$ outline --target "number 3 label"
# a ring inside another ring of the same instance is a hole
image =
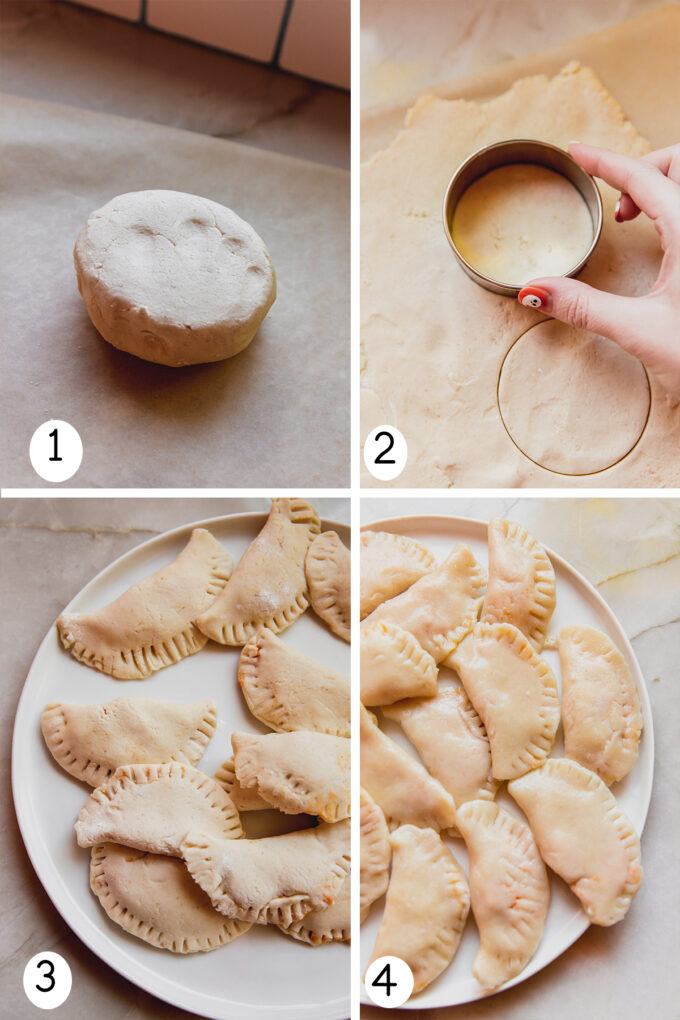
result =
[[[413,989],[414,981],[412,972],[407,963],[398,957],[390,956],[384,956],[372,962],[367,969],[364,982],[367,993],[372,1002],[379,1006],[386,1008],[394,1008],[403,1005],[410,997]]]
[[[392,425],[384,425],[373,429],[366,439],[364,446],[364,460],[367,468],[373,477],[381,481],[391,481],[400,475],[406,465],[408,454],[406,441],[403,435],[397,427]]]
[[[27,997],[33,1005],[45,1010],[50,1010],[61,1006],[69,996],[72,985],[72,976],[70,968],[66,960],[60,955],[54,952],[47,951],[38,954],[30,959],[25,968],[23,978],[24,991]]]

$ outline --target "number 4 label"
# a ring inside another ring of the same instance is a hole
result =
[[[390,481],[398,477],[403,471],[408,459],[407,443],[401,431],[395,425],[384,425],[376,428],[367,436],[364,446],[364,460],[367,468],[373,477],[380,481]]]
[[[372,962],[367,969],[364,982],[367,993],[372,1002],[379,1006],[386,1008],[394,1008],[403,1005],[410,997],[413,990],[414,980],[412,972],[408,964],[400,958],[392,956],[383,956]]]

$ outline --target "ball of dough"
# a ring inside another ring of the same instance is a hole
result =
[[[113,346],[143,359],[174,367],[221,360],[237,354],[250,343],[276,297],[276,281],[272,262],[262,240],[250,225],[228,208],[208,199],[175,191],[151,190],[121,194],[90,215],[75,244],[74,257],[79,289],[91,319],[100,334]]]

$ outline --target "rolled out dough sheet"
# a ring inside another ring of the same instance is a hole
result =
[[[571,138],[639,156],[650,149],[591,70],[572,63],[551,79],[541,75],[517,81],[509,91],[485,104],[423,96],[409,112],[406,127],[388,148],[374,155],[362,169],[361,438],[380,425],[395,424],[406,437],[410,457],[403,473],[386,487],[637,486],[678,486],[680,482],[680,404],[652,382],[651,408],[644,434],[633,450],[617,464],[596,474],[565,476],[537,466],[516,447],[505,430],[498,406],[499,373],[506,354],[520,336],[545,317],[512,299],[485,291],[466,276],[450,251],[441,222],[441,205],[447,183],[456,167],[476,148],[510,137],[538,138],[566,148]],[[624,225],[613,219],[616,194],[599,181],[604,207],[604,227],[598,247],[580,278],[601,289],[632,295],[648,292],[656,276],[661,256],[656,230],[644,216]],[[633,395],[621,392],[590,405],[595,441],[606,444],[606,406],[645,398],[638,386]],[[540,364],[536,382],[526,400],[541,401]],[[537,416],[540,421],[569,421],[568,407],[557,415]],[[567,454],[560,462],[569,471],[577,471],[583,459],[579,456],[571,465]],[[577,403],[582,396],[573,382],[569,399]],[[626,373],[618,373],[613,385],[625,387]],[[555,449],[559,436],[538,445]],[[366,471],[361,484],[378,485]],[[630,416],[637,421],[641,408],[633,406]],[[569,329],[564,326],[564,344],[570,344]],[[573,344],[577,360],[584,345]],[[569,434],[560,445],[568,452]]]
[[[650,389],[647,375],[641,363],[612,340],[547,319],[530,328],[511,348],[503,364],[498,387],[499,405],[506,429],[520,450],[536,463],[555,472],[568,472],[586,475],[608,468],[629,454],[643,433],[650,409]]]
[[[332,487],[349,484],[349,173],[186,131],[10,96],[2,96],[0,120],[4,151],[0,271],[2,292],[0,400],[3,440],[0,452],[0,483],[7,488],[45,485],[31,467],[28,451],[33,430],[51,418],[65,419],[78,430],[85,446],[81,470],[66,484],[82,487]],[[170,189],[201,195],[230,207],[253,226],[269,249],[277,273],[278,297],[249,348],[228,361],[179,369],[150,364],[113,348],[97,335],[78,292],[72,254],[75,240],[89,213],[120,193],[149,189]]]

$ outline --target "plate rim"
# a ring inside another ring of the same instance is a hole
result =
[[[546,544],[541,543],[552,563],[558,564],[562,570],[573,576],[604,609],[617,634],[621,639],[628,660],[633,666],[643,711],[644,735],[649,762],[648,769],[648,778],[642,803],[641,819],[638,836],[642,837],[648,814],[654,785],[655,751],[653,714],[645,677],[628,636],[613,610],[591,582],[562,556]],[[489,999],[530,979],[544,970],[567,951],[585,932],[592,924],[582,910],[580,917],[576,914],[576,923],[572,924],[567,931],[568,940],[563,948],[537,969],[526,973],[531,964],[512,979],[490,993],[481,990],[477,996],[453,1003],[422,1004],[416,996],[412,997],[399,1008],[406,1010],[425,1010],[454,1008]],[[408,522],[410,527],[416,522],[445,525],[451,522],[480,527],[486,530],[492,517],[485,519],[459,515],[431,514],[402,514],[362,523],[358,532],[377,530],[389,531]],[[360,999],[361,1005],[372,1006],[371,1000],[367,997],[362,978]]]
[[[57,867],[50,856],[42,860],[31,842],[39,838],[34,822],[32,809],[22,792],[19,777],[19,760],[20,753],[19,726],[29,709],[29,682],[44,649],[53,639],[56,619],[49,627],[37,648],[27,672],[17,704],[12,731],[11,778],[13,807],[26,853],[42,888],[69,929],[101,962],[138,987],[166,1003],[213,1020],[266,1020],[275,1015],[283,1020],[345,1020],[350,1008],[349,979],[346,996],[329,1002],[288,1006],[244,1003],[216,998],[200,991],[186,989],[167,978],[147,969],[127,954],[125,943],[119,946],[107,932],[90,921],[70,894]],[[61,612],[68,611],[74,602],[81,599],[107,573],[125,565],[125,561],[154,545],[176,540],[197,528],[210,528],[225,522],[263,526],[270,513],[265,510],[218,515],[181,525],[156,534],[122,553],[101,569],[75,593]],[[320,517],[322,530],[335,530],[346,541],[351,539],[351,525]],[[106,957],[112,942],[114,947],[114,961]],[[210,1002],[227,1006],[230,1010],[211,1008]],[[207,1000],[199,1002],[191,1001],[197,997]]]

